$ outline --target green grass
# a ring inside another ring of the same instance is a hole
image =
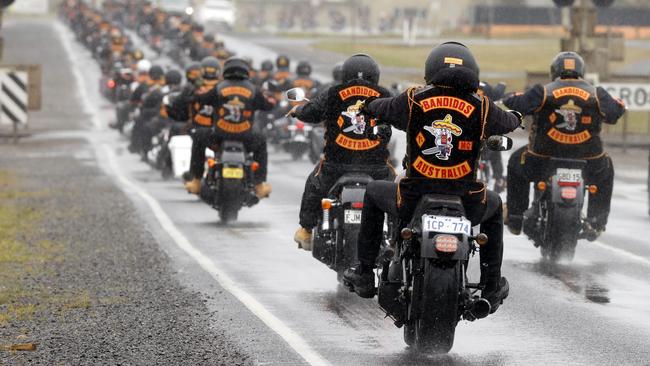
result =
[[[50,289],[39,284],[39,279],[52,275],[52,268],[64,260],[65,245],[46,239],[40,230],[42,218],[49,214],[40,208],[38,202],[53,193],[48,191],[28,191],[21,189],[21,181],[8,172],[0,171],[0,327],[10,322],[21,321],[28,321],[36,314],[47,311],[61,313],[75,309],[86,309],[92,305],[87,291],[67,289],[53,295]]]

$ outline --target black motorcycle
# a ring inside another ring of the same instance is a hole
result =
[[[573,258],[578,239],[585,238],[592,240],[596,237],[588,237],[592,231],[589,222],[582,218],[582,210],[584,205],[586,192],[596,192],[597,186],[586,187],[583,178],[584,168],[587,162],[582,160],[551,158],[549,162],[548,180],[536,183],[535,198],[531,206],[524,214],[523,232],[534,242],[535,247],[540,247],[542,256],[553,261]]]
[[[226,224],[237,220],[239,210],[243,207],[250,207],[258,203],[259,199],[255,194],[253,177],[259,166],[258,162],[253,161],[252,154],[246,151],[242,142],[234,141],[223,141],[220,147],[216,150],[214,159],[208,159],[208,171],[202,182],[201,193],[200,197],[218,211],[222,223]]]
[[[407,344],[424,353],[446,353],[452,348],[458,321],[462,319],[471,321],[486,317],[492,308],[489,301],[474,294],[482,287],[477,283],[469,283],[466,272],[470,257],[489,240],[485,234],[472,235],[472,225],[466,214],[460,197],[433,192],[420,198],[412,217],[395,240],[394,256],[382,263],[377,293],[379,305],[395,322],[398,327],[404,326],[404,339]],[[513,140],[500,136],[494,136],[487,140],[491,149],[506,150],[511,148]]]
[[[368,174],[351,172],[343,175],[331,188],[326,198],[321,201],[322,213],[317,225],[313,230],[312,249],[313,257],[337,272],[337,278],[341,282],[344,271],[357,261],[357,241],[360,229],[362,214],[363,202],[367,184],[373,180]],[[387,241],[383,241],[381,259],[389,249]]]

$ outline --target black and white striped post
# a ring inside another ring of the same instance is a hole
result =
[[[0,123],[5,125],[12,124],[14,133],[14,142],[16,142],[18,137],[18,127],[21,125],[26,126],[28,122],[28,115],[27,111],[28,105],[28,93],[27,89],[28,83],[28,73],[24,71],[0,70]]]

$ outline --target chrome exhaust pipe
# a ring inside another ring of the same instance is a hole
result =
[[[491,305],[489,301],[484,298],[478,298],[472,302],[470,313],[477,319],[481,319],[487,317],[490,313],[491,309]]]

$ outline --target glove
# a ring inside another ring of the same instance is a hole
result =
[[[386,141],[390,140],[390,139],[392,135],[392,130],[390,126],[383,124],[379,124],[381,125],[376,125],[373,129],[373,131],[369,134],[368,138],[371,140],[377,140]]]

